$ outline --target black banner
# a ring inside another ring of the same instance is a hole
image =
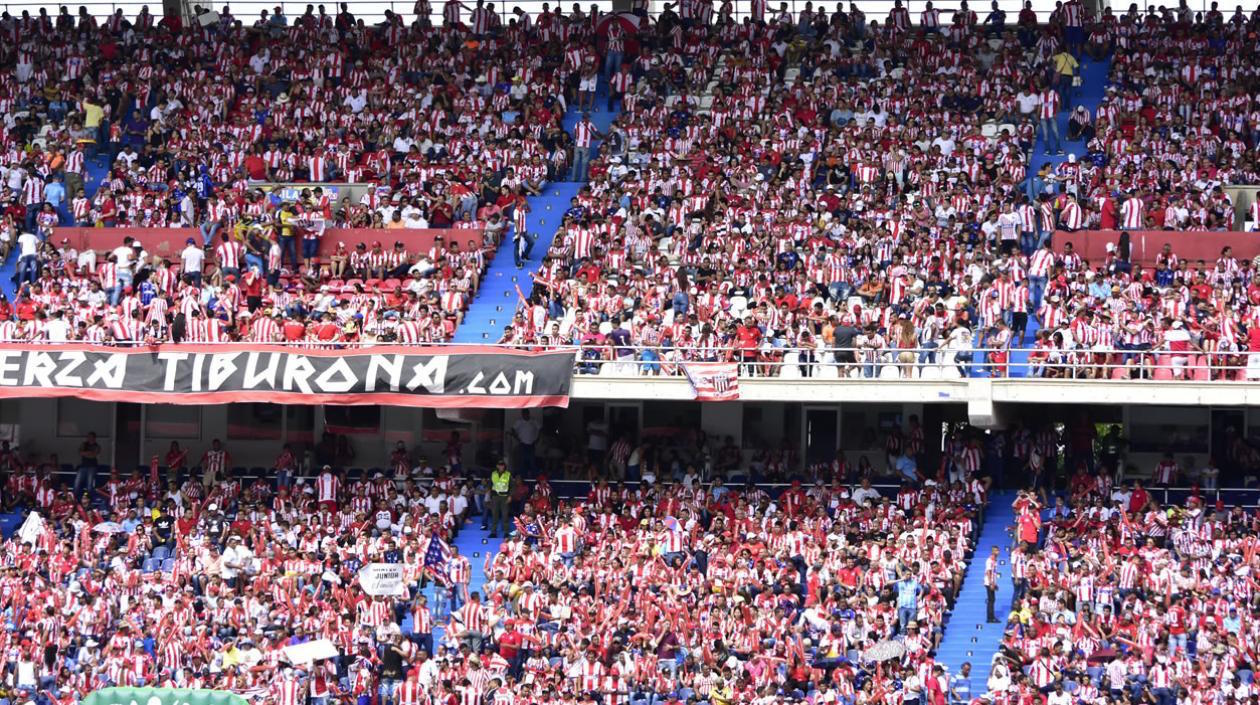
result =
[[[382,405],[429,407],[512,408],[567,405],[574,360],[572,352],[531,353],[480,346],[425,347],[383,346],[333,350],[273,346],[213,345],[164,345],[151,347],[119,348],[76,344],[46,345],[0,345],[0,397],[13,398],[70,396],[92,400],[182,404],[203,404],[233,402],[266,402],[286,404]]]

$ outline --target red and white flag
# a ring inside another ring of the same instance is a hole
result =
[[[693,390],[695,399],[701,401],[730,401],[739,399],[738,363],[730,362],[689,362],[683,364],[683,370]]]

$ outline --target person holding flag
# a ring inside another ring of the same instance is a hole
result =
[[[436,531],[432,535],[424,554],[422,569],[421,590],[428,581],[432,580],[436,587],[435,601],[438,614],[444,615],[455,609],[451,602],[451,587],[447,569],[447,563],[451,554],[451,548]]]

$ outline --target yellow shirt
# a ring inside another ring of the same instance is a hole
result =
[[[299,219],[297,215],[283,210],[280,215],[281,233],[283,236],[292,237],[294,234],[294,222]]]
[[[1059,74],[1069,76],[1074,75],[1075,71],[1079,64],[1073,55],[1068,52],[1061,52],[1053,57],[1055,64],[1056,70]]]
[[[103,107],[89,101],[84,101],[83,105],[84,119],[84,128],[95,128],[99,127],[103,119],[104,111]]]

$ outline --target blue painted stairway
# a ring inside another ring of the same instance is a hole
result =
[[[582,184],[567,182],[549,184],[540,195],[528,199],[531,210],[529,216],[530,229],[537,237],[530,260],[520,269],[516,268],[513,255],[512,229],[505,234],[464,319],[454,335],[454,342],[472,344],[494,343],[501,337],[504,326],[510,324],[518,304],[517,285],[528,296],[532,285],[531,274],[537,270],[538,264],[550,247],[557,227],[565,210],[569,208],[570,199],[579,192]]]
[[[582,183],[559,181],[548,184],[539,195],[527,199],[530,207],[529,230],[536,238],[530,260],[517,269],[513,254],[513,229],[509,229],[488,267],[482,283],[454,337],[454,342],[469,344],[495,343],[501,337],[504,327],[510,324],[518,304],[517,285],[527,296],[532,286],[531,273],[536,272],[539,263],[550,247],[564,211],[570,207],[570,199],[581,191]],[[589,117],[601,132],[606,132],[618,111],[607,111],[606,89],[602,83]],[[581,117],[581,112],[571,105],[562,121],[570,134]]]
[[[487,558],[497,551],[500,539],[487,539],[489,531],[481,529],[479,525],[480,517],[473,516],[462,528],[453,543],[461,555],[466,556],[470,564],[470,577],[469,592],[478,592],[482,590],[486,581],[485,566]],[[438,589],[430,583],[423,591],[428,599],[428,605],[432,613],[434,625],[433,637],[435,648],[441,643],[445,625],[449,616],[449,605],[444,611],[438,601]],[[410,634],[413,623],[409,608],[400,626],[405,634]]]
[[[971,690],[973,698],[984,692],[992,658],[1002,638],[1003,624],[986,624],[986,591],[984,585],[985,563],[992,547],[997,546],[1000,550],[999,578],[995,612],[998,619],[1004,621],[1010,609],[1013,590],[1010,578],[1009,557],[1014,514],[1011,504],[1015,499],[1012,491],[999,491],[991,494],[984,522],[977,540],[976,548],[967,568],[959,598],[947,618],[945,633],[937,652],[937,661],[946,667],[950,675],[958,673],[963,662],[972,663]]]
[[[1066,161],[1069,155],[1076,155],[1079,161],[1087,154],[1086,143],[1082,141],[1069,142],[1067,138],[1069,117],[1077,105],[1084,105],[1095,119],[1109,81],[1112,59],[1108,57],[1101,61],[1091,61],[1087,55],[1080,59],[1081,65],[1082,86],[1074,88],[1071,104],[1058,115],[1058,126],[1065,155],[1045,154],[1047,146],[1040,129],[1029,161],[1028,174],[1029,183],[1044,163],[1049,163],[1054,167]],[[1028,350],[1040,325],[1034,315],[1030,315],[1024,338],[1024,345],[1017,349],[1013,346],[1009,357],[1011,377],[1028,377]],[[988,376],[983,371],[975,376]]]
[[[110,163],[108,155],[102,152],[86,160],[84,166],[86,174],[84,189],[88,198],[93,197],[98,187],[108,179]],[[15,248],[9,257],[0,263],[0,291],[11,300],[15,297],[17,288],[13,280],[16,275],[17,254]],[[60,214],[62,224],[69,225],[73,223],[70,208],[70,202],[74,194],[66,193],[66,199],[58,210]]]

